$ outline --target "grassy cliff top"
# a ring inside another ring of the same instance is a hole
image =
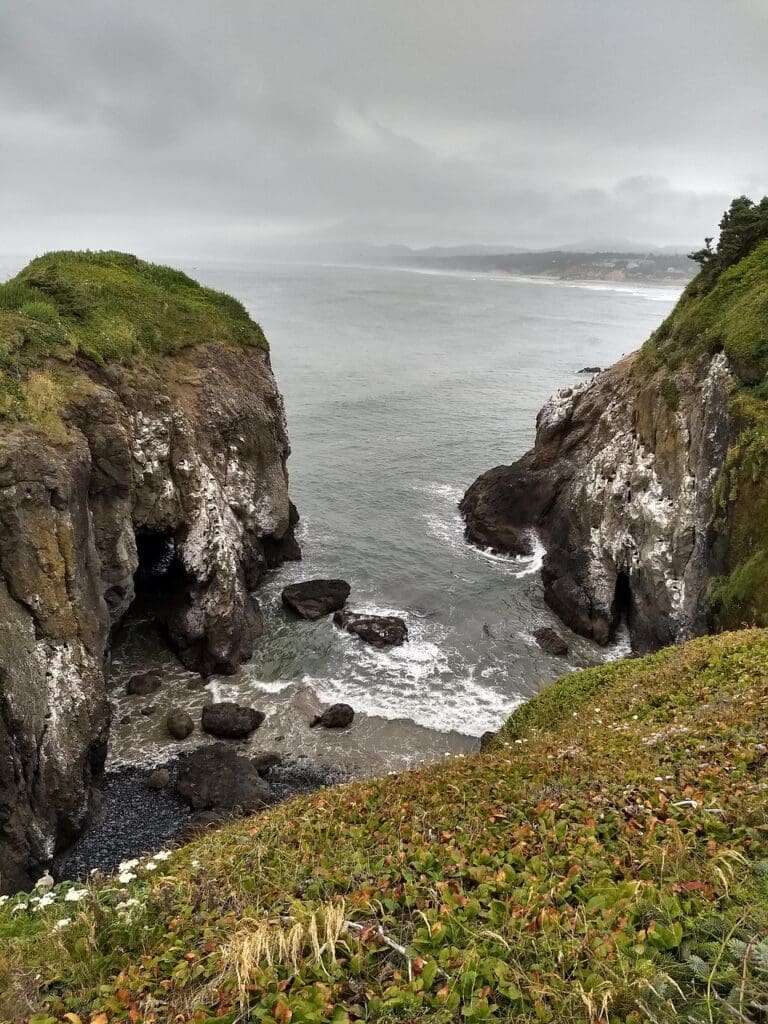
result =
[[[20,895],[0,909],[0,1018],[58,1021],[261,1021],[270,1024],[364,1021],[454,1024],[459,1021],[580,1022],[759,1022],[768,1003],[768,631],[751,631],[704,638],[641,660],[622,661],[564,677],[514,714],[488,752],[389,777],[318,792],[223,828],[178,851],[127,866],[122,877],[99,879],[82,888],[61,884],[37,905]]]
[[[763,382],[768,371],[768,240],[764,240],[735,264],[722,271],[711,286],[707,287],[707,276],[705,270],[688,285],[674,309],[646,344],[643,356],[657,366],[662,363],[673,370],[704,355],[723,351],[741,382],[750,387]]]
[[[129,364],[145,364],[186,347],[206,342],[267,348],[266,338],[240,302],[225,294],[202,286],[179,270],[142,261],[133,256],[116,252],[53,252],[33,260],[16,276],[0,286],[0,419],[26,419],[30,411],[27,382],[31,374],[50,361],[69,363],[78,355],[102,364],[113,361]]]

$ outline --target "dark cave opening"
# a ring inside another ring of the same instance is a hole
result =
[[[631,628],[633,603],[629,570],[623,569],[617,573],[612,611],[612,630],[614,634],[623,626]]]
[[[166,620],[170,609],[177,603],[180,594],[185,591],[187,584],[186,575],[177,553],[177,543],[174,534],[169,532],[138,532],[136,536],[138,566],[134,575],[135,596],[131,608],[131,617],[154,621],[158,625],[162,626]]]

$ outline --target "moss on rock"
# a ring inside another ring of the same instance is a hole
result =
[[[50,373],[50,367],[72,365],[80,357],[101,365],[113,362],[144,367],[187,347],[210,342],[225,346],[255,346],[267,350],[265,335],[237,299],[203,286],[182,272],[117,252],[54,252],[35,259],[9,281],[0,285],[0,420],[28,421],[43,427],[49,420],[49,402],[42,417],[29,386],[31,373]]]

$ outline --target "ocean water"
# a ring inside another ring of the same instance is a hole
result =
[[[553,390],[585,380],[576,371],[587,365],[606,366],[640,344],[673,306],[676,289],[522,280],[505,277],[340,267],[196,266],[188,268],[199,280],[240,296],[270,338],[273,367],[285,401],[292,452],[289,464],[292,496],[302,516],[298,533],[305,558],[273,573],[261,593],[266,627],[253,659],[235,676],[212,680],[214,697],[249,701],[269,710],[273,722],[263,735],[307,745],[289,726],[303,700],[346,701],[367,717],[381,763],[403,763],[420,751],[467,750],[469,739],[497,727],[517,704],[563,672],[627,653],[620,645],[605,651],[563,629],[543,602],[539,571],[542,551],[525,560],[491,556],[465,544],[456,503],[479,472],[519,457],[533,442],[536,412]],[[330,618],[309,624],[286,616],[279,595],[286,583],[317,576],[343,577],[351,583],[350,609],[396,613],[407,619],[410,641],[402,647],[380,652],[334,627]],[[113,755],[121,761],[160,750],[164,732],[155,718],[134,716],[132,724],[114,730]],[[147,641],[130,630],[115,653],[116,696],[127,673],[147,662]],[[557,626],[572,646],[568,658],[551,657],[540,650],[530,635],[542,623]],[[176,690],[191,707],[203,698]],[[365,759],[365,738],[349,758]],[[118,718],[127,700],[118,696]]]

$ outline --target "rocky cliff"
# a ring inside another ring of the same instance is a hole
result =
[[[105,684],[111,632],[135,599],[135,576],[142,560],[163,552],[163,574],[154,578],[158,609],[170,640],[186,665],[204,672],[232,671],[249,655],[262,627],[256,591],[265,569],[300,555],[292,533],[296,514],[289,500],[286,462],[289,452],[282,400],[273,377],[264,336],[238,304],[174,273],[116,254],[56,254],[31,264],[15,281],[0,287],[1,394],[7,398],[0,427],[0,885],[6,889],[22,883],[73,838],[88,818],[93,796],[92,783],[103,767],[109,724]]]
[[[535,447],[513,466],[494,468],[474,482],[462,502],[468,540],[513,555],[529,553],[536,534],[545,548],[542,572],[546,601],[570,628],[604,645],[625,616],[635,649],[649,650],[705,631],[708,619],[707,582],[718,564],[719,549],[712,531],[713,493],[729,440],[728,362],[721,355],[686,370],[673,406],[663,397],[663,377],[643,381],[631,356],[584,385],[559,391],[538,414]]]
[[[530,553],[536,536],[545,547],[542,573],[546,603],[574,630],[605,645],[623,620],[628,624],[634,650],[645,652],[716,628],[765,623],[768,613],[768,489],[764,483],[768,448],[768,348],[768,198],[757,206],[742,198],[723,216],[719,246],[694,255],[704,265],[673,312],[640,351],[584,384],[558,392],[539,413],[534,447],[513,465],[497,467],[480,476],[460,502],[469,541],[510,555]]]

